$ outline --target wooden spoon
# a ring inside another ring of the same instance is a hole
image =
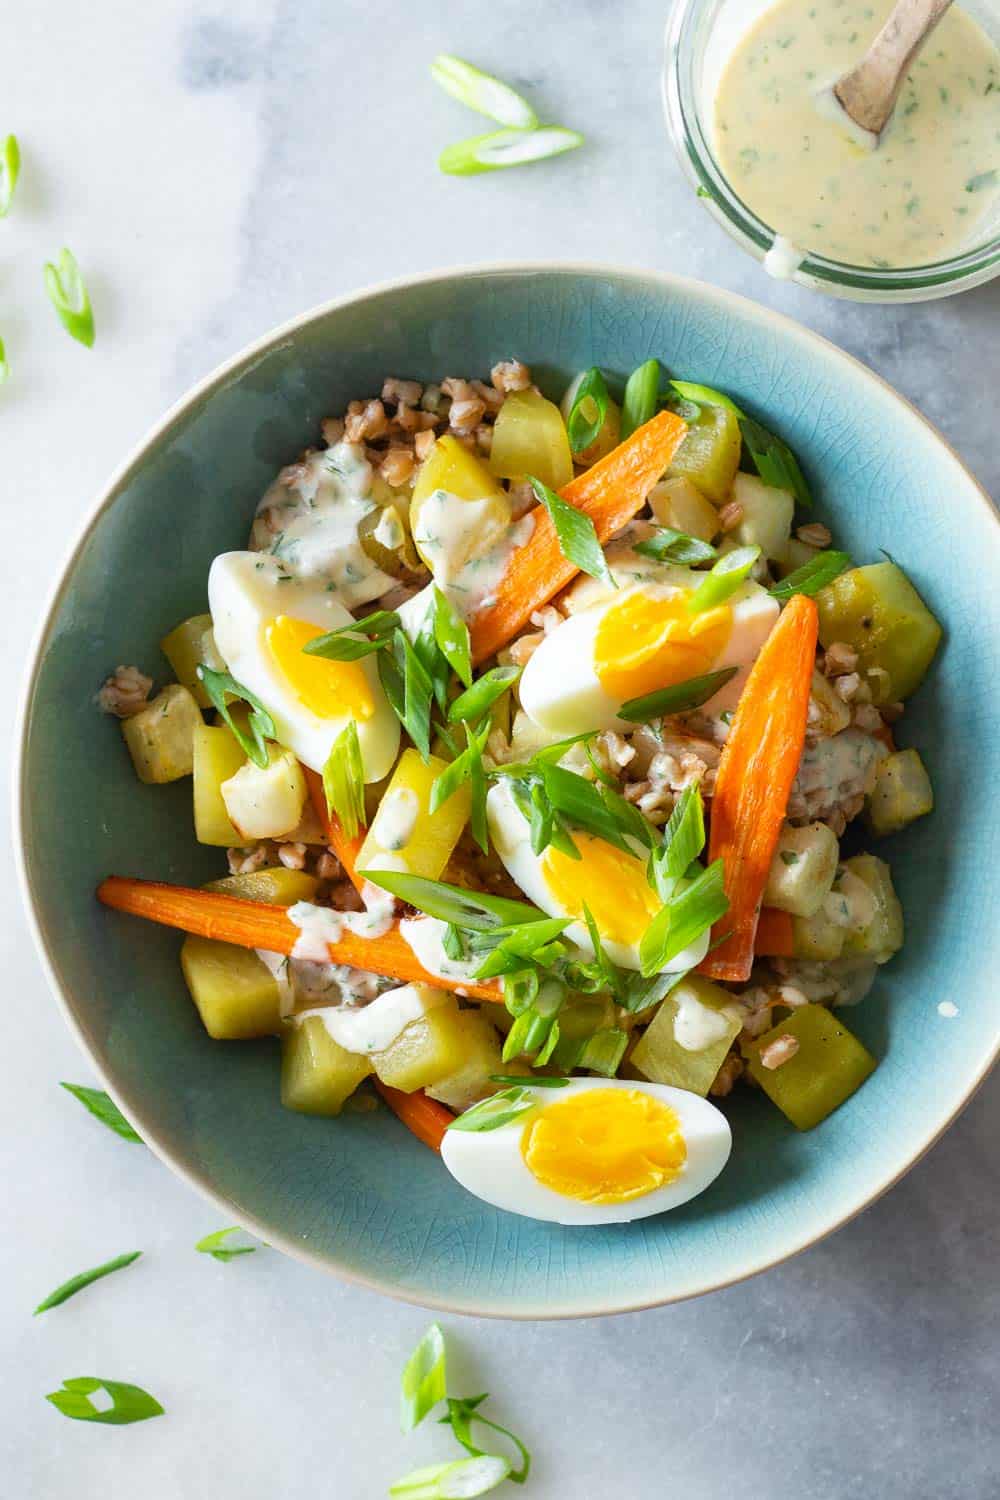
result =
[[[885,126],[893,111],[901,85],[915,57],[950,5],[951,0],[899,0],[859,64],[842,76],[834,86],[834,93],[841,106],[857,125],[877,136]]]

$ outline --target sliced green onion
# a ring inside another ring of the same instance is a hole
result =
[[[574,1066],[596,1072],[606,1077],[614,1077],[624,1055],[628,1042],[628,1033],[618,1028],[601,1028],[586,1039],[578,1055]]]
[[[233,678],[228,672],[216,671],[203,665],[198,665],[197,675],[212,703],[252,763],[262,770],[269,765],[269,754],[265,740],[276,738],[276,729],[271,715],[258,698]],[[252,707],[247,721],[251,734],[247,734],[231,713],[226,695],[246,701]]]
[[[352,719],[333,743],[322,773],[323,787],[329,813],[337,818],[347,838],[353,839],[366,822],[364,766],[359,741],[356,722]]]
[[[198,1241],[194,1247],[197,1252],[207,1254],[219,1262],[226,1263],[239,1256],[256,1252],[257,1246],[250,1245],[229,1245],[228,1240],[230,1236],[241,1232],[239,1226],[231,1226],[208,1234]]]
[[[552,521],[560,548],[564,555],[575,567],[616,589],[617,585],[609,569],[592,521],[589,515],[571,505],[537,478],[527,476],[535,494],[548,512]]]
[[[622,993],[618,998],[619,1005],[630,1014],[639,1014],[660,1001],[690,973],[690,968],[669,973],[646,976],[634,971],[628,971]]]
[[[447,596],[434,585],[433,627],[435,639],[443,655],[468,690],[471,685],[472,679],[471,649],[469,631],[465,622],[457,613]]]
[[[578,454],[590,446],[597,438],[605,422],[610,398],[604,376],[597,367],[590,367],[576,382],[573,398],[566,425],[571,449],[574,454]]]
[[[511,1475],[511,1464],[505,1459],[488,1454],[420,1468],[403,1477],[390,1486],[389,1495],[400,1500],[471,1500],[492,1490]]]
[[[637,839],[648,845],[653,837],[650,826],[638,810],[612,789],[594,784],[573,772],[556,765],[544,764],[540,769],[543,786],[553,809],[573,824],[616,846],[626,853],[636,854],[628,838]]]
[[[647,977],[664,971],[669,963],[724,915],[729,906],[723,887],[723,861],[718,859],[682,890],[673,896],[653,919],[643,936],[639,950],[642,974]]]
[[[391,639],[390,648],[379,653],[377,661],[380,683],[394,713],[402,724],[405,720],[405,684],[403,666],[402,632],[396,632]]]
[[[487,722],[478,734],[473,733],[470,726],[465,723],[467,746],[435,780],[431,788],[429,803],[429,810],[432,815],[464,784],[473,779],[476,767],[482,768],[482,757],[491,726]]]
[[[522,668],[512,665],[494,667],[485,673],[451,703],[448,710],[448,722],[466,721],[476,723],[491,710],[493,706],[520,678]]]
[[[465,959],[467,952],[467,946],[465,938],[460,929],[452,923],[447,923],[442,938],[442,948],[446,956],[456,961]]]
[[[0,147],[0,218],[5,217],[11,206],[20,171],[20,153],[17,138],[12,134],[8,134]]]
[[[830,550],[821,553],[799,568],[790,573],[770,590],[771,597],[783,602],[798,594],[813,596],[830,583],[851,565],[851,557],[845,552]]]
[[[34,1310],[35,1316],[61,1304],[83,1289],[100,1279],[131,1264],[141,1256],[141,1250],[121,1255],[94,1268],[78,1274],[63,1283],[45,1298]]]
[[[446,1351],[443,1333],[438,1323],[432,1323],[414,1350],[403,1370],[401,1378],[400,1423],[403,1432],[411,1432],[446,1395]]]
[[[513,926],[529,922],[547,920],[546,914],[525,903],[401,872],[373,869],[359,872],[366,879],[429,916],[464,929],[486,931],[499,926]]]
[[[721,556],[690,596],[687,607],[691,614],[697,614],[725,603],[742,585],[761,555],[761,546],[748,546],[738,548]]]
[[[543,126],[533,130],[505,129],[466,139],[445,148],[438,160],[439,170],[449,175],[475,175],[544,160],[577,148],[584,143],[584,137],[577,132],[555,126]]]
[[[485,979],[524,969],[525,960],[533,960],[560,936],[570,924],[570,918],[547,918],[540,921],[524,924],[499,933],[499,940],[473,976],[477,979]]]
[[[500,1128],[534,1109],[535,1102],[528,1089],[521,1084],[498,1092],[458,1115],[448,1124],[447,1129],[468,1132],[486,1132]],[[527,1018],[521,1016],[515,1026]]]
[[[525,969],[518,973],[505,975],[502,980],[505,1008],[516,1019],[532,1006],[539,992],[540,986],[540,978],[538,972],[532,969]]]
[[[618,717],[634,723],[640,723],[689,711],[702,705],[717,693],[736,673],[738,668],[734,666],[688,680],[626,702],[618,711]]]
[[[96,338],[93,314],[87,290],[75,258],[67,248],[62,248],[57,263],[47,262],[44,268],[44,279],[46,291],[66,331],[75,339],[90,348]]]
[[[431,66],[431,75],[435,82],[450,95],[468,107],[491,118],[508,127],[531,130],[538,126],[538,118],[528,101],[507,84],[458,57],[448,54],[438,54]]]
[[[401,630],[396,632],[394,639],[401,647],[403,660],[404,706],[400,720],[425,762],[430,755],[430,728],[432,704],[434,693],[434,682],[405,633]]]
[[[474,840],[484,855],[489,854],[489,835],[487,811],[487,794],[488,786],[481,753],[473,759],[470,776],[471,798],[469,828]],[[489,722],[482,731],[483,741],[488,737]],[[471,745],[472,733],[466,724],[466,732]]]
[[[796,457],[786,443],[753,419],[741,414],[739,423],[744,442],[760,478],[768,485],[791,492],[802,507],[811,507],[812,499],[808,484]]]
[[[699,405],[711,405],[723,407],[733,412],[740,418],[744,415],[741,410],[729,397],[715,389],[698,383],[678,380],[670,380],[669,385],[681,399]]]
[[[127,1425],[161,1415],[165,1410],[156,1399],[137,1385],[94,1377],[77,1377],[63,1380],[61,1390],[47,1394],[45,1399],[67,1418],[109,1425]],[[91,1395],[100,1390],[114,1403],[109,1410],[100,1410],[90,1399]]]
[[[715,547],[699,539],[682,532],[668,528],[661,528],[652,536],[634,544],[633,551],[656,560],[681,565],[692,565],[715,560],[719,556]]]
[[[105,1091],[62,1081],[60,1085],[76,1098],[95,1118],[123,1139],[135,1143],[144,1144],[141,1136],[136,1132]]]
[[[366,617],[314,638],[302,648],[305,653],[331,660],[348,661],[359,660],[388,646],[393,633],[400,625],[400,616],[393,611],[377,611]]]
[[[531,1088],[564,1088],[572,1081],[566,1077],[552,1077],[544,1075],[538,1075],[531,1078]],[[490,1081],[513,1086],[523,1086],[525,1079],[519,1075],[495,1074],[497,1075],[489,1075]]]
[[[655,415],[658,402],[661,367],[658,359],[651,358],[636,368],[627,381],[623,398],[621,414],[620,440],[624,441],[631,433],[651,419]]]
[[[668,822],[663,831],[663,843],[653,851],[650,860],[651,883],[662,901],[670,901],[675,885],[701,853],[705,843],[705,829],[702,798],[699,784],[695,782],[686,787],[677,801]]]

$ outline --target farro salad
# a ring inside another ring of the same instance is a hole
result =
[[[726,1164],[732,1136],[717,1100],[741,1084],[759,1088],[798,1130],[814,1128],[856,1090],[877,1064],[842,1019],[903,942],[903,919],[887,862],[866,846],[931,811],[932,789],[917,749],[896,747],[896,725],[936,652],[941,629],[895,561],[855,566],[809,512],[808,482],[788,446],[717,390],[668,377],[654,358],[621,383],[594,367],[575,377],[558,405],[541,393],[524,363],[510,358],[481,379],[386,379],[381,393],[322,423],[321,441],[280,472],[259,503],[246,549],[216,556],[207,575],[207,612],[179,623],[161,643],[174,678],[152,698],[152,677],[122,665],[100,688],[99,704],[117,718],[141,782],[192,777],[195,838],[226,853],[228,871],[202,890],[111,876],[98,891],[106,905],[183,929],[182,972],[208,1034],[220,1040],[280,1037],[282,1103],[324,1117],[373,1109],[381,1097],[469,1191],[505,1210],[570,1224],[613,1223],[664,1211],[698,1194]]]

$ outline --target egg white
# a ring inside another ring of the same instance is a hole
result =
[[[544,875],[540,858],[531,848],[529,824],[514,801],[506,782],[501,780],[491,788],[487,796],[487,815],[491,840],[496,851],[512,879],[533,903],[551,917],[571,917],[575,914],[564,909],[555,897]],[[641,966],[637,947],[610,938],[601,932],[602,944],[609,958],[620,967],[638,970]],[[673,959],[668,972],[677,972],[699,964],[707,953],[711,935],[707,931]],[[593,958],[594,950],[585,921],[573,920],[565,930],[564,937]]]
[[[283,675],[265,643],[264,630],[280,614],[302,620],[327,631],[351,624],[353,618],[336,594],[319,581],[290,574],[279,558],[252,552],[230,552],[214,558],[209,575],[208,592],[216,645],[231,675],[260,699],[274,719],[277,740],[311,769],[322,772],[334,741],[351,720],[349,710],[332,717],[320,717],[305,706],[291,682]],[[400,727],[381,686],[373,656],[356,663],[365,674],[375,708],[370,718],[356,721],[367,782],[381,780],[391,769],[399,748]]]
[[[587,1089],[634,1090],[651,1096],[671,1108],[679,1118],[688,1156],[678,1176],[671,1182],[640,1197],[618,1204],[589,1204],[553,1191],[535,1178],[521,1156],[520,1139],[531,1116],[525,1115],[492,1131],[474,1132],[450,1129],[445,1132],[440,1154],[448,1171],[468,1192],[497,1208],[529,1218],[573,1226],[624,1223],[666,1212],[687,1202],[706,1189],[724,1168],[731,1152],[732,1137],[728,1121],[716,1107],[700,1096],[677,1088],[641,1081],[574,1078],[562,1089],[531,1088],[529,1079],[525,1081],[535,1102],[543,1108]]]
[[[625,730],[634,726],[618,717],[623,702],[609,693],[599,680],[594,665],[595,638],[606,611],[632,592],[665,601],[681,591],[674,583],[643,583],[600,600],[575,614],[546,636],[529,660],[519,684],[520,703],[533,722],[546,731],[561,736],[608,729]],[[749,672],[779,614],[779,605],[760,585],[747,580],[728,602],[732,610],[732,629],[728,640],[710,670],[737,667],[736,675],[703,705],[701,712],[715,716],[735,708]],[[700,575],[689,572],[690,588],[697,585]],[[670,576],[675,578],[682,570],[673,568]]]

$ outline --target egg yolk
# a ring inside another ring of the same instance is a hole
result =
[[[576,861],[550,845],[541,858],[541,872],[552,895],[563,911],[570,916],[582,917],[584,904],[588,907],[603,938],[624,944],[637,944],[662,905],[648,883],[644,863],[589,833],[577,831],[572,836],[582,858]]]
[[[625,595],[605,611],[598,626],[594,646],[594,668],[599,681],[609,695],[623,702],[708,673],[727,643],[732,629],[732,610],[727,604],[692,615],[687,606],[691,591],[684,590],[668,598],[647,595],[639,591]]]
[[[531,1117],[521,1136],[521,1155],[533,1177],[544,1186],[561,1195],[595,1204],[623,1203],[649,1193],[674,1180],[682,1170],[688,1153],[677,1113],[661,1101],[639,1090],[597,1088],[583,1091],[545,1107]]]
[[[303,648],[308,642],[325,633],[322,629],[306,621],[281,615],[268,622],[264,631],[266,645],[280,673],[307,709],[321,719],[350,717],[357,720],[366,720],[372,716],[375,706],[368,678],[359,663],[329,660],[304,654]]]

